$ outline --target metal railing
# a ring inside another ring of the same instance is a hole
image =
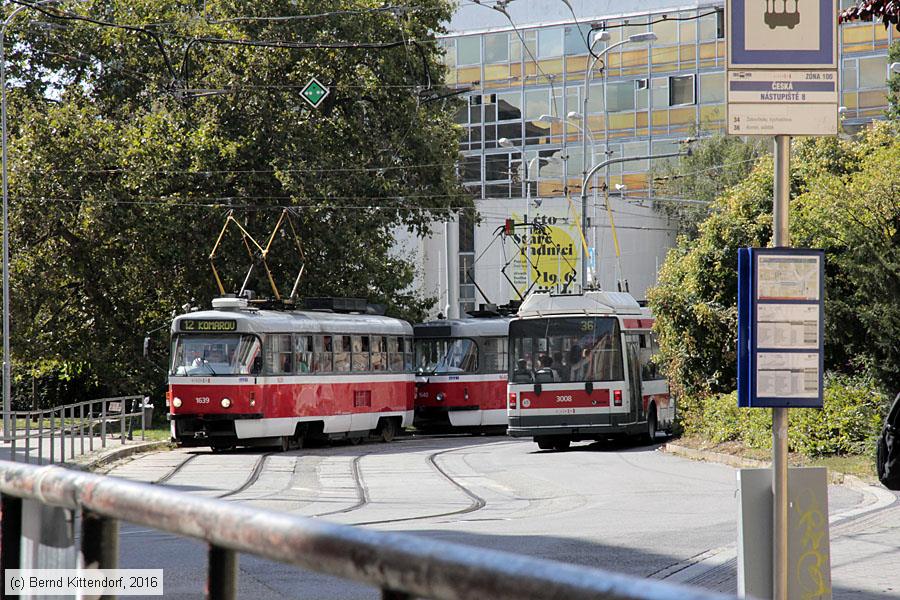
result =
[[[101,448],[105,448],[109,434],[119,438],[122,444],[133,436],[134,418],[140,418],[142,440],[148,417],[145,411],[146,399],[142,396],[123,396],[91,400],[36,411],[11,411],[10,416],[11,431],[3,433],[2,441],[10,443],[11,459],[16,462],[19,451],[24,454],[24,462],[31,463],[33,453],[37,463],[65,462],[67,444],[69,460],[78,454],[93,451],[97,436]]]
[[[213,600],[230,600],[236,597],[239,553],[245,553],[380,588],[382,600],[409,600],[426,597],[441,600],[485,599],[498,600],[562,599],[569,600],[708,600],[736,598],[656,580],[641,579],[606,571],[426,539],[414,535],[380,532],[264,510],[153,486],[52,466],[38,466],[0,461],[0,531],[0,572],[20,567],[23,498],[81,513],[79,564],[101,569],[118,568],[118,522],[124,521],[208,543],[207,597]]]

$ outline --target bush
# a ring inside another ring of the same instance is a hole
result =
[[[822,409],[794,409],[789,412],[789,449],[810,456],[842,454],[863,454],[871,452],[889,404],[889,398],[879,391],[872,377],[836,375],[826,377],[824,405]],[[681,421],[686,434],[717,443],[737,440],[752,448],[771,448],[771,410],[737,408],[736,391],[728,394],[714,394],[699,398],[684,399],[680,405]]]
[[[26,363],[14,364],[12,399],[12,410],[26,410],[43,409],[75,402],[103,397],[106,391],[100,384],[88,365],[83,363],[52,359]]]

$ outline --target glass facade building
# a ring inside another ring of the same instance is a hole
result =
[[[621,206],[652,207],[653,185],[651,174],[661,161],[645,157],[679,151],[682,139],[725,132],[725,37],[723,2],[680,4],[658,1],[644,2],[581,2],[569,16],[543,22],[538,14],[518,19],[511,3],[508,17],[485,6],[467,7],[469,18],[451,24],[451,33],[440,40],[448,69],[447,84],[463,92],[465,104],[456,117],[462,131],[460,176],[486,214],[479,226],[467,219],[459,223],[455,293],[460,315],[476,306],[477,298],[468,276],[474,259],[491,239],[488,234],[503,220],[531,210],[530,218],[556,201],[558,216],[577,228],[577,219],[585,217],[598,223],[604,213],[581,215],[567,195],[578,201],[582,178],[582,120],[585,74],[591,59],[586,42],[592,29],[608,30],[611,40],[595,45],[596,52],[638,33],[653,32],[657,39],[649,43],[625,43],[609,51],[590,73],[587,106],[588,166],[610,158],[632,158],[600,171],[590,194],[605,186]],[[839,42],[841,103],[845,128],[857,127],[882,116],[887,106],[888,47],[899,35],[875,22],[840,25]],[[632,269],[656,269],[660,252],[653,264],[633,265]],[[671,235],[653,242],[671,246]],[[601,251],[602,242],[583,240]],[[647,218],[660,226],[660,221],[648,210]],[[636,12],[622,13],[623,6],[633,7]],[[580,248],[583,239],[573,233]]]

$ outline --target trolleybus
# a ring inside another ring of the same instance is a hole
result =
[[[464,429],[505,428],[507,424],[505,399],[507,383],[507,339],[510,317],[502,316],[495,312],[474,313],[473,318],[438,320],[414,325],[416,372],[415,425],[418,429],[436,431]]]
[[[670,397],[667,383],[652,360],[657,347],[652,331],[653,319],[648,309],[642,307],[627,293],[588,291],[577,295],[552,295],[548,293],[534,293],[525,299],[516,318],[510,324],[510,349],[508,399],[509,435],[516,437],[532,437],[541,449],[566,449],[572,441],[602,439],[619,434],[639,434],[649,440],[655,439],[657,430],[671,430],[675,416],[675,404]]]
[[[278,445],[285,449],[302,446],[304,439],[314,436],[360,440],[372,433],[389,442],[400,429],[411,424],[413,412],[412,326],[405,321],[366,313],[365,302],[342,302],[344,308],[353,310],[354,314],[343,314],[329,310],[275,310],[258,307],[243,298],[215,298],[212,310],[192,312],[175,317],[172,326],[171,358],[167,398],[172,437],[183,446],[208,446],[217,451],[239,445]]]

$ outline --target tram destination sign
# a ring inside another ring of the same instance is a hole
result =
[[[733,135],[782,135],[805,136],[836,135],[838,131],[837,16],[837,0],[790,0],[786,1],[728,0],[726,5],[727,53],[727,132]]]
[[[237,322],[233,319],[181,319],[179,328],[182,332],[201,332],[205,333],[220,332],[229,332],[237,330]]]
[[[823,399],[824,335],[823,293],[824,289],[824,253],[820,250],[777,248],[748,248],[739,250],[738,279],[738,405],[742,407],[821,407]]]

